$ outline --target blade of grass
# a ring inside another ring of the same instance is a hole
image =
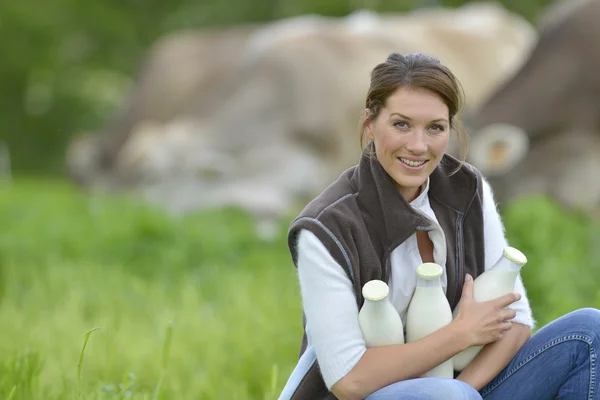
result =
[[[77,399],[81,399],[81,374],[83,363],[85,350],[89,339],[92,332],[97,331],[95,330],[100,330],[104,331],[111,340],[116,343],[116,342],[105,328],[101,327],[95,327],[86,333],[84,337],[84,341],[80,355],[78,366],[77,375]]]
[[[14,385],[6,400],[12,400],[16,393],[17,389],[17,385]]]
[[[167,369],[173,330],[174,324],[172,321],[167,326],[165,333],[165,339],[163,343],[162,358],[161,366],[162,368],[161,374],[157,383],[153,396],[153,400],[158,400],[163,381],[166,374]]]

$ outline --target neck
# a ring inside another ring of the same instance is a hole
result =
[[[422,188],[421,186],[417,188],[401,188],[399,187],[398,189],[400,193],[406,200],[409,203],[416,199],[419,195],[421,192]]]

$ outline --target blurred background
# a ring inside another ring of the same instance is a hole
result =
[[[454,71],[464,87],[467,102],[461,116],[471,139],[467,159],[482,170],[493,185],[511,244],[529,256],[522,273],[539,327],[575,308],[600,306],[600,77],[600,0],[506,0],[494,2],[442,0],[239,0],[109,1],[84,3],[62,0],[41,3],[26,0],[0,3],[0,225],[0,399],[276,399],[296,363],[302,331],[302,313],[296,275],[287,249],[286,228],[302,207],[347,168],[357,162],[360,149],[357,128],[369,82],[369,71],[392,52],[433,54]],[[459,155],[455,142],[449,152]]]

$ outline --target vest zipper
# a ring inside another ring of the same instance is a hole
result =
[[[464,283],[464,265],[463,242],[462,214],[458,213],[456,219],[456,242],[455,277],[455,281],[456,283],[451,306],[454,310],[458,302],[457,299],[457,295],[460,289]]]

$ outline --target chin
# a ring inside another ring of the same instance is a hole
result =
[[[399,188],[414,189],[418,189],[426,182],[426,178],[416,178],[398,177],[398,179],[394,177],[394,180]]]
[[[426,182],[428,175],[423,173],[418,175],[409,175],[402,173],[397,173],[392,176],[394,180],[399,185],[406,187],[419,187]]]

